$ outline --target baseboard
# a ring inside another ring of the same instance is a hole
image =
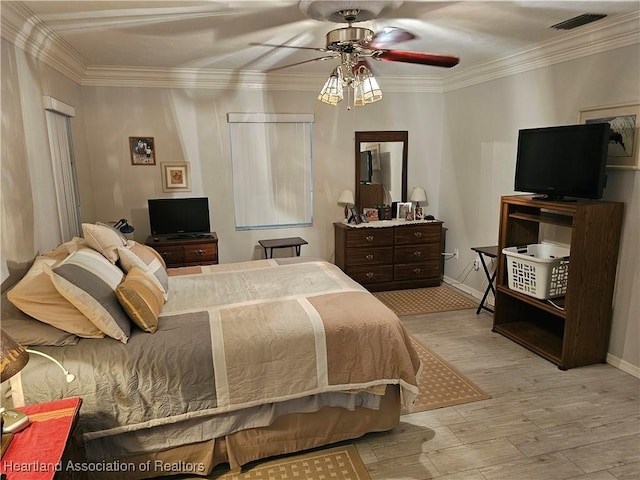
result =
[[[640,378],[640,367],[639,367],[608,353],[605,362],[637,378]],[[442,277],[443,282],[468,294],[481,301],[481,299],[484,293],[477,290],[446,276]],[[488,297],[486,304],[493,307],[492,299]]]
[[[608,353],[606,358],[606,362],[611,365],[637,378],[640,378],[640,367],[634,365],[613,355]]]
[[[479,301],[483,298],[484,292],[485,291],[481,292],[462,283],[457,281],[454,279],[445,275],[442,278],[443,283],[453,287],[466,293],[474,297]],[[492,307],[494,306],[493,301],[492,295],[490,295],[485,302],[485,305]]]

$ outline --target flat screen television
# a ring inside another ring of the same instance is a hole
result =
[[[515,180],[515,191],[534,193],[536,198],[544,198],[554,200],[565,200],[565,197],[575,197],[593,199],[601,199],[606,183],[606,165],[608,146],[611,134],[609,123],[590,123],[585,124],[524,129],[519,131],[517,153]]]
[[[190,235],[209,234],[211,230],[210,225],[208,199],[207,197],[193,197],[195,198],[148,199],[149,216],[151,231],[152,235]]]

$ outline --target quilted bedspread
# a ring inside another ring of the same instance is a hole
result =
[[[297,400],[347,392],[352,395],[381,395],[388,384],[400,384],[404,405],[409,409],[417,393],[416,374],[419,368],[419,359],[404,328],[395,314],[332,264],[320,260],[280,264],[275,259],[242,263],[175,269],[170,277],[169,301],[164,305],[157,333],[151,334],[135,329],[127,345],[112,339],[82,339],[77,345],[64,347],[37,347],[58,359],[78,377],[75,382],[65,384],[58,369],[47,361],[35,357],[21,376],[21,386],[26,404],[71,396],[83,397],[81,420],[86,440],[108,440],[118,434],[128,453],[137,451],[134,444],[144,444],[145,448],[156,449],[199,440],[264,423],[265,409],[273,414],[274,405],[294,405]],[[172,437],[169,427],[180,424],[181,438]]]

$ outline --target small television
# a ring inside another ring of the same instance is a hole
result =
[[[152,235],[188,235],[209,234],[211,230],[210,227],[208,197],[195,197],[193,198],[178,198],[148,199],[149,216],[151,231]]]
[[[373,163],[372,152],[368,150],[361,152],[360,157],[360,184],[368,184],[372,183],[373,167]]]
[[[524,129],[519,130],[514,191],[534,193],[536,198],[543,198],[553,200],[566,200],[565,197],[575,197],[591,199],[601,199],[606,183],[606,161],[611,132],[609,123],[590,123],[585,124]]]

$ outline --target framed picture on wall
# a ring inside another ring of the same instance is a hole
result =
[[[129,146],[131,158],[131,165],[156,165],[155,143],[153,137],[129,137]]]
[[[187,162],[161,162],[162,178],[162,186],[163,192],[191,191],[190,180],[190,164]]]
[[[640,103],[629,103],[586,108],[580,110],[579,123],[608,123],[611,127],[611,134],[608,151],[607,167],[615,169],[640,170],[639,137],[640,115]]]

